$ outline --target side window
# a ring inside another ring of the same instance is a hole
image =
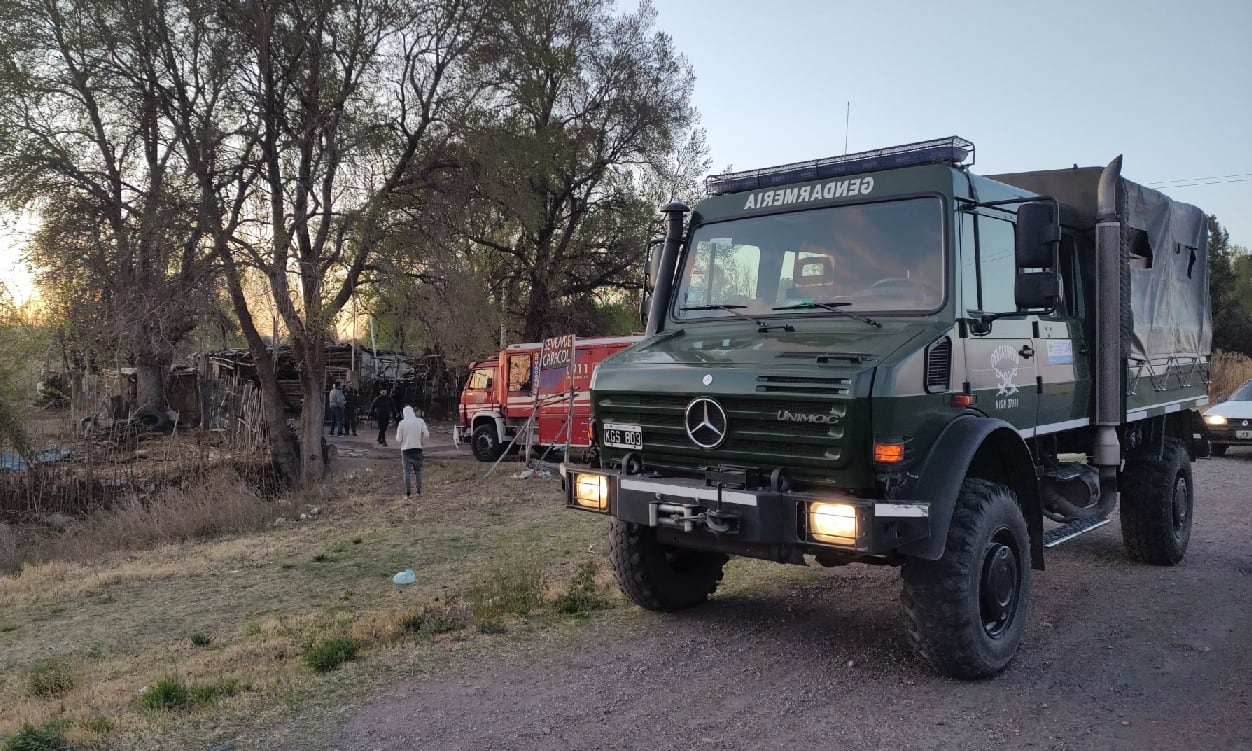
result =
[[[977,227],[979,274],[981,278],[982,310],[989,313],[1011,312],[1017,310],[1014,295],[1014,286],[1016,274],[1014,225],[1008,221],[984,215],[976,216]]]
[[[514,355],[509,357],[508,372],[508,391],[513,392],[530,392],[532,384],[531,382],[532,358],[530,354],[524,355]]]

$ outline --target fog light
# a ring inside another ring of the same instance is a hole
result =
[[[606,510],[609,492],[607,477],[599,475],[580,474],[575,477],[574,490],[574,499],[577,505],[588,509],[600,511]]]
[[[855,544],[857,533],[856,507],[850,505],[820,502],[809,504],[809,532],[812,539],[819,542],[848,545]]]
[[[1227,425],[1227,418],[1220,415],[1205,415],[1204,418],[1205,422],[1210,425]]]

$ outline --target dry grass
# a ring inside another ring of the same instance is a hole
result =
[[[22,563],[57,561],[80,562],[98,560],[113,552],[149,549],[160,545],[206,538],[220,534],[240,533],[262,528],[279,514],[278,506],[256,494],[237,475],[227,469],[207,474],[189,489],[167,488],[144,498],[132,497],[107,508],[68,522],[60,532],[33,533],[20,540],[10,527],[0,525],[0,573],[17,570]]]
[[[1209,386],[1209,397],[1212,402],[1217,402],[1226,398],[1236,389],[1245,382],[1252,378],[1252,358],[1239,353],[1219,352],[1213,355],[1210,361],[1211,373],[1211,382]]]

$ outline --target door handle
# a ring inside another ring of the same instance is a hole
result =
[[[1024,345],[1019,351],[1019,355],[1023,358],[1030,358],[1034,356],[1035,352],[1031,345]]]

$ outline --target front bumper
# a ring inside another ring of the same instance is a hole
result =
[[[1209,437],[1211,443],[1235,446],[1252,446],[1252,420],[1230,419],[1226,425],[1207,425]],[[1246,421],[1249,425],[1243,425]]]
[[[732,554],[775,559],[794,557],[794,553],[842,552],[870,556],[889,554],[901,546],[926,538],[930,533],[929,504],[898,499],[889,501],[857,498],[849,494],[827,491],[816,493],[720,487],[700,479],[621,474],[617,472],[562,466],[567,508],[602,513],[627,522],[664,530],[666,543],[716,548]],[[813,504],[836,504],[855,517],[855,534],[835,542],[824,541],[812,522]]]

